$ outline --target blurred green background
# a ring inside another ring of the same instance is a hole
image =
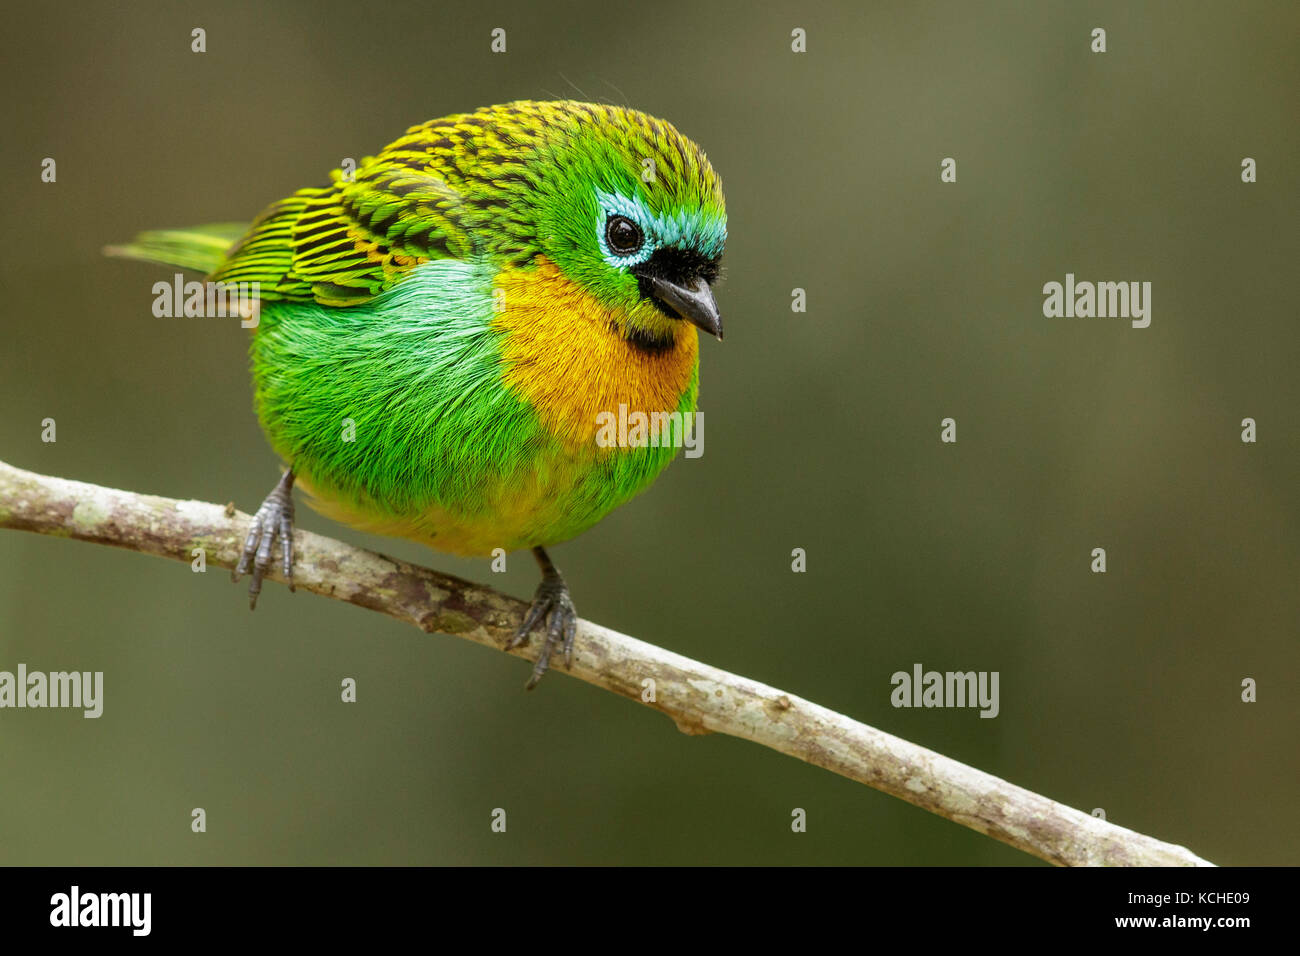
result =
[[[14,6],[3,76],[0,457],[20,467],[145,492],[257,506],[279,473],[252,414],[244,332],[229,321],[152,318],[152,284],[171,271],[101,258],[99,248],[143,229],[241,219],[429,118],[517,98],[584,98],[624,103],[669,119],[706,149],[726,187],[731,230],[721,301],[728,341],[702,343],[705,456],[673,465],[649,492],[579,539],[553,549],[585,617],[819,702],[1046,795],[1227,864],[1298,863],[1300,539],[1296,276],[1300,8],[1293,3],[717,4],[171,4]],[[527,664],[450,637],[426,636],[379,615],[270,585],[255,615],[224,573],[51,538],[0,531],[0,668],[104,670],[105,715],[94,721],[68,711],[0,711],[0,864],[642,863],[1033,864],[1032,858],[869,789],[736,739],[682,737],[664,717],[558,674],[525,695]],[[1041,287],[1069,272],[1081,279],[1152,281],[1152,327],[1137,331],[1120,319],[1044,319]],[[912,667],[1001,672],[1001,714],[891,708],[889,676]],[[507,572],[346,530],[299,506],[299,525],[529,596],[537,573],[525,554]],[[342,677],[358,679],[359,703],[338,703]],[[1109,573],[1089,572],[1091,548],[1107,548]],[[1239,702],[1242,678],[1259,680],[1259,703]],[[808,549],[808,573],[790,573],[791,548]],[[492,28],[507,29],[508,53],[489,53]],[[958,444],[938,441],[945,416],[958,420]],[[939,182],[942,158],[958,160],[958,183]],[[1244,156],[1258,160],[1258,184],[1239,181]],[[1095,26],[1108,30],[1108,53],[1088,51]],[[208,833],[189,832],[194,806],[207,809]],[[1239,441],[1245,416],[1258,420],[1259,443]],[[807,289],[808,313],[791,314],[792,288]],[[207,53],[189,52],[193,27],[207,29]],[[792,28],[807,30],[807,54],[790,53]],[[57,444],[39,441],[44,417],[58,420]],[[792,808],[808,811],[808,833],[790,832]],[[45,156],[57,159],[57,184],[39,181]],[[506,835],[488,827],[495,807],[508,811]]]

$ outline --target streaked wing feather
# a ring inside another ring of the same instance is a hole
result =
[[[263,299],[315,301],[331,307],[365,303],[397,283],[413,266],[433,258],[463,257],[471,245],[455,222],[460,196],[432,171],[392,162],[388,156],[378,161],[365,159],[354,181],[336,172],[331,186],[304,189],[266,209],[211,279],[229,282],[258,282]]]

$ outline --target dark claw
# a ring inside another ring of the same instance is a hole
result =
[[[543,600],[542,595],[543,586],[539,586],[537,594],[524,619],[512,638],[506,646],[508,651],[527,643],[530,633],[535,626],[543,617],[549,606],[548,600]]]
[[[577,615],[566,584],[541,547],[532,549],[543,571],[543,578],[537,589],[532,603],[522,623],[506,646],[507,651],[526,644],[534,627],[545,620],[546,626],[545,640],[525,689],[532,690],[548,669],[552,653],[558,645],[562,650],[566,668],[571,667],[573,646],[577,630]]]
[[[252,567],[249,594],[250,609],[255,609],[264,576],[271,565],[275,541],[278,536],[282,544],[282,565],[284,575],[291,591],[294,587],[292,574],[294,507],[292,492],[294,473],[290,468],[255,513],[238,565],[232,573],[232,581],[238,582]]]

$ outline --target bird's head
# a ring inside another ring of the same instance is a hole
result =
[[[725,207],[720,181],[701,149],[667,122],[621,107],[568,102],[547,104],[546,131],[536,142],[530,165],[536,248],[604,307],[625,339],[648,349],[669,347],[693,326],[722,339],[722,320],[712,292],[727,237]]]

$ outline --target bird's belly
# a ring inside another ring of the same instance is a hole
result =
[[[671,459],[671,454],[644,455],[657,449],[638,449],[635,461],[626,449],[609,449],[596,456],[571,457],[558,450],[546,459],[477,484],[472,500],[433,500],[402,506],[371,500],[368,495],[338,495],[314,482],[310,473],[299,475],[298,484],[309,496],[309,505],[329,518],[370,533],[416,540],[442,552],[468,556],[487,556],[499,548],[507,552],[540,545],[555,544],[578,535],[647,486]]]
[[[509,520],[508,516],[496,514],[464,515],[436,504],[431,504],[418,513],[396,514],[377,508],[320,495],[306,482],[300,482],[311,497],[308,504],[327,517],[356,529],[379,535],[404,538],[422,543],[442,552],[467,556],[490,555],[497,547],[509,551],[526,546],[522,541],[523,523]]]

